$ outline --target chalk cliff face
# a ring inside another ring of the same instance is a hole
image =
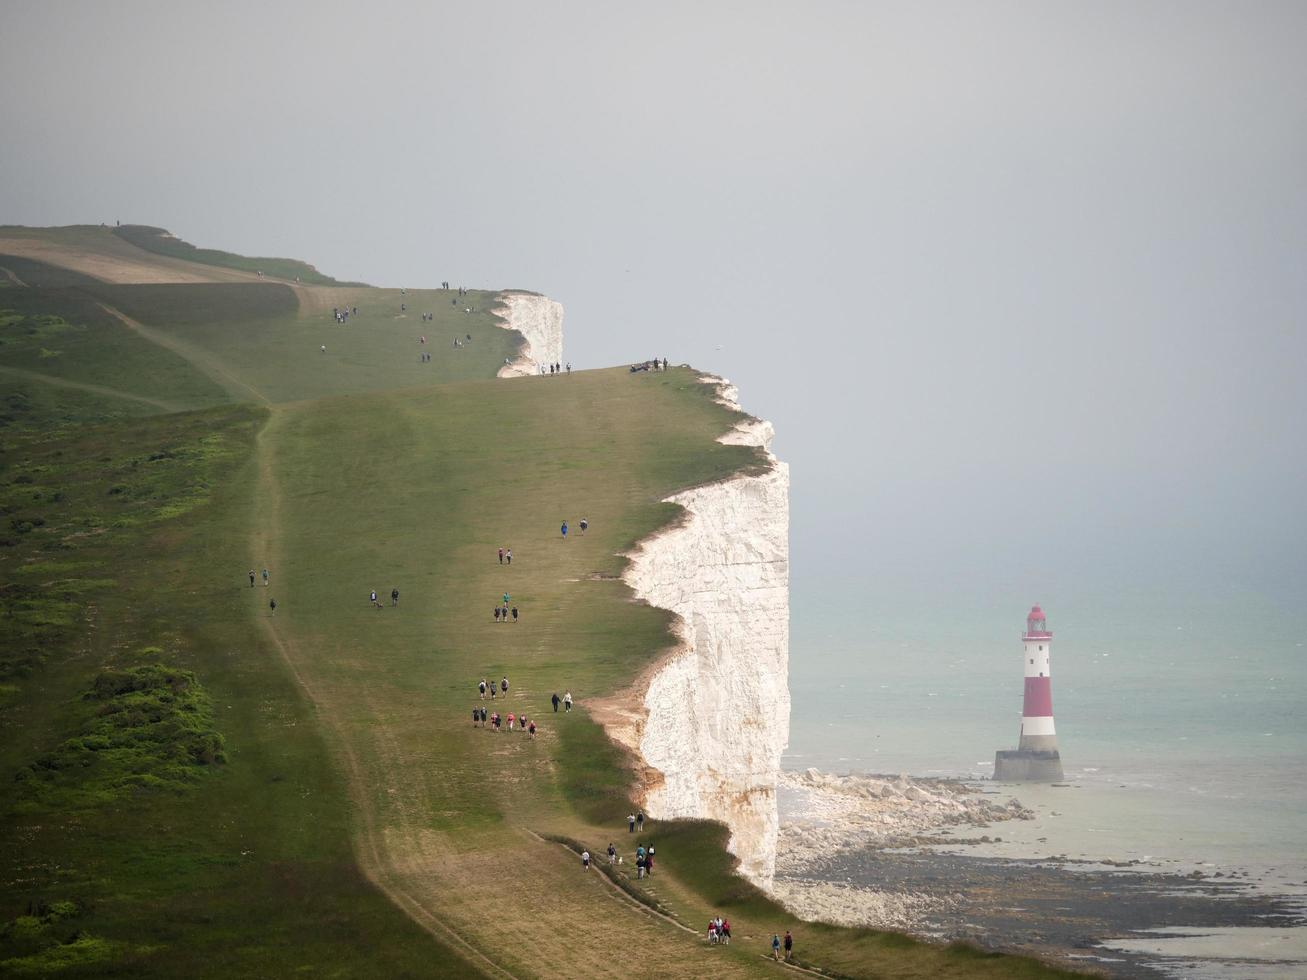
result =
[[[518,331],[527,341],[516,359],[499,370],[498,377],[515,377],[539,374],[541,365],[562,363],[562,332],[563,308],[561,304],[538,294],[516,291],[505,291],[500,295],[501,305],[493,311],[505,321],[502,325],[507,329]]]
[[[770,454],[771,423],[748,419],[719,440],[725,443],[757,445],[767,449],[771,467],[762,475],[737,477],[668,497],[686,509],[682,523],[643,542],[624,576],[639,598],[676,613],[680,646],[642,678],[643,696],[624,710],[608,705],[595,712],[613,736],[636,751],[649,770],[643,786],[645,811],[654,819],[688,817],[720,820],[731,828],[730,849],[740,860],[743,873],[767,887],[774,873],[778,827],[776,787],[781,755],[788,741],[790,702],[788,687],[788,467]],[[719,399],[738,410],[734,389],[720,379],[706,379],[719,386]]]

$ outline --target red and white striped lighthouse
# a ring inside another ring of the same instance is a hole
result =
[[[1051,693],[1050,655],[1052,633],[1047,628],[1045,616],[1039,605],[1034,605],[1027,618],[1027,627],[1022,636],[1024,648],[1024,701],[1019,746],[1021,750],[1057,751]]]
[[[1045,615],[1039,605],[1034,605],[1030,611],[1022,638],[1024,653],[1024,699],[1019,744],[1017,751],[999,751],[996,756],[994,779],[999,780],[1059,781],[1064,777],[1057,743],[1052,706],[1050,665],[1052,632],[1048,630]]]

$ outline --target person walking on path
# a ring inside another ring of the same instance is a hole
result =
[[[773,959],[779,961],[781,957],[780,956],[781,940],[777,934],[773,934],[771,942],[772,952]]]
[[[269,587],[269,570],[265,567],[262,571],[262,579],[264,587]]]
[[[483,677],[479,684],[479,691],[480,697],[483,701],[486,695],[487,682]]]
[[[500,607],[496,606],[494,609],[494,618],[497,624],[500,617]]]
[[[563,700],[565,712],[570,712],[573,704],[573,698],[570,690],[565,693]]]
[[[476,727],[480,719],[480,708],[475,706],[472,710],[472,716],[474,727]]]
[[[719,930],[721,942],[726,945],[730,945],[731,933],[731,927],[728,919],[723,919],[720,926]]]
[[[628,833],[634,833],[635,829],[635,823],[636,821],[635,814],[628,814]]]
[[[502,603],[506,608],[510,603],[510,597],[509,593],[505,592],[502,596]]]
[[[640,880],[644,878],[645,870],[645,857],[641,854],[637,853],[635,864],[636,864],[637,874],[637,880]]]
[[[512,549],[510,548],[505,551],[506,563],[511,566],[512,560]]]
[[[519,614],[517,606],[513,606],[511,611],[512,615],[513,622],[517,623]]]
[[[505,549],[501,547],[498,550],[498,558],[501,565],[504,563]]]
[[[399,590],[396,588],[392,588],[391,596],[392,602],[392,606],[397,606],[399,598]]]
[[[642,810],[638,812],[637,818],[637,830],[642,832],[645,819],[645,816]]]
[[[501,692],[506,695],[509,689],[509,681],[505,675],[501,680]]]
[[[507,728],[510,733],[513,730],[515,721],[515,716],[511,711],[507,717]]]
[[[553,707],[554,712],[557,713],[559,708],[560,699],[556,692],[552,694],[551,699]]]
[[[250,587],[255,587],[255,582],[256,574],[254,569],[250,569],[248,574],[249,574]]]
[[[568,526],[565,520],[561,525],[561,535],[565,541],[568,533]]]
[[[791,932],[787,930],[784,937],[783,943],[785,954],[785,959],[787,962],[792,961],[793,939]]]
[[[536,726],[535,721],[531,720],[528,727],[530,738],[534,740],[536,736]]]
[[[377,594],[375,590],[370,590],[370,603],[375,607],[380,608],[380,605],[377,599]]]
[[[270,601],[270,605],[271,615],[275,615],[277,603],[274,597]]]
[[[480,709],[480,715],[481,725],[484,729],[487,719],[487,710],[483,705]]]
[[[582,535],[584,535],[588,528],[588,521],[585,517],[580,522],[580,530]]]
[[[590,867],[590,854],[588,850],[583,850],[581,857],[582,861],[583,869],[588,871]]]
[[[608,862],[611,866],[615,861],[616,851],[614,844],[611,841],[607,848]]]
[[[491,699],[494,700],[497,695],[497,687],[492,681],[489,687],[489,690]]]

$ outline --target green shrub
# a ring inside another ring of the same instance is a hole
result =
[[[199,780],[204,772],[226,761],[224,738],[213,728],[212,704],[193,673],[159,664],[106,670],[97,675],[82,699],[86,716],[80,732],[17,772],[23,809],[83,808],[144,794],[185,791]]]

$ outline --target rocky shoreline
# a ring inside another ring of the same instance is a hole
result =
[[[885,890],[851,882],[851,876],[835,873],[854,853],[916,847],[939,842],[939,832],[961,826],[984,828],[1005,820],[1033,818],[1033,814],[1016,800],[1000,801],[961,781],[849,775],[838,776],[811,769],[801,772],[783,772],[777,784],[782,808],[773,894],[789,908],[806,918],[846,925],[914,932],[924,920],[956,910],[960,897],[933,890]],[[988,842],[991,838],[986,835],[975,840]],[[948,838],[956,844],[966,839]]]
[[[905,932],[941,941],[966,940],[991,949],[1028,953],[1083,970],[1123,977],[1160,977],[1178,961],[1113,948],[1109,939],[1169,928],[1296,927],[1304,924],[1303,909],[1290,897],[1259,892],[1254,881],[1143,870],[1126,861],[1086,862],[1057,857],[1025,860],[940,852],[934,845],[999,842],[1003,821],[1032,819],[1035,815],[1019,802],[977,783],[898,776],[837,776],[811,770],[783,773],[779,782],[781,814],[774,895],[794,912],[808,919]],[[965,827],[987,832],[968,837]],[[1249,970],[1273,963],[1245,963]],[[1198,964],[1181,959],[1181,970]]]

